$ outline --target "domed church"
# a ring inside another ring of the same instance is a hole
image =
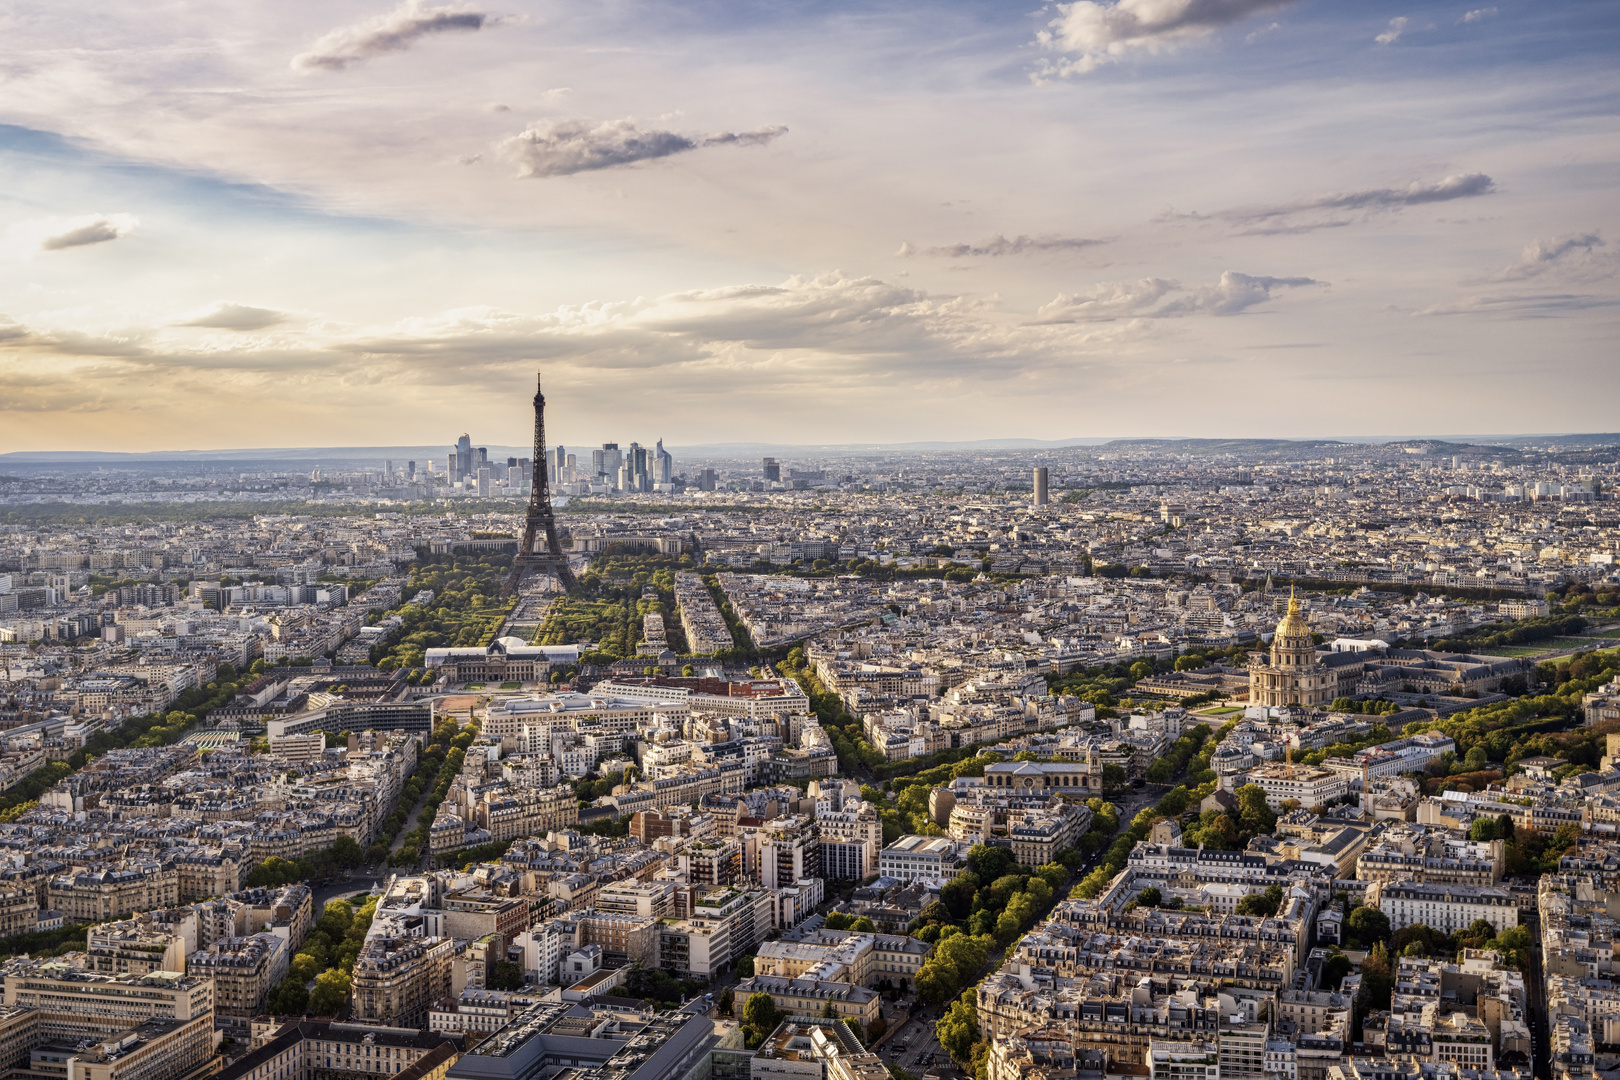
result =
[[[1256,653],[1250,665],[1250,702],[1255,705],[1272,706],[1324,706],[1330,703],[1338,686],[1338,676],[1317,658],[1316,649],[1309,626],[1300,612],[1297,599],[1291,590],[1287,613],[1278,625],[1270,647],[1269,662],[1264,654]]]

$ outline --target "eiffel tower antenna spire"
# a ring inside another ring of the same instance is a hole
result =
[[[534,446],[531,460],[532,474],[531,497],[528,505],[523,539],[503,589],[503,595],[511,596],[525,576],[547,574],[555,577],[565,590],[573,586],[574,578],[566,557],[560,547],[550,496],[544,420],[545,401],[537,372],[537,389],[533,399],[534,411]]]

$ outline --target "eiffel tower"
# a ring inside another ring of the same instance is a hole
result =
[[[502,596],[509,596],[516,592],[522,579],[529,576],[553,575],[565,590],[573,587],[575,580],[559,542],[550,497],[544,419],[545,401],[537,373],[537,390],[533,399],[535,420],[531,496],[526,514],[525,530],[520,548],[503,588]]]

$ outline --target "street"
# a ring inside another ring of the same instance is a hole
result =
[[[354,873],[353,880],[345,880],[341,874],[325,885],[312,885],[312,899],[315,918],[319,919],[327,902],[333,899],[353,897],[357,893],[367,893],[374,883],[386,882],[388,867],[379,867],[383,872],[380,878],[364,874],[364,867]],[[363,902],[363,897],[353,905],[358,909]]]
[[[934,1028],[937,1010],[933,1007],[924,1007],[889,1037],[879,1051],[885,1062],[919,1076],[931,1070],[938,1064],[945,1064],[947,1060],[938,1043]]]

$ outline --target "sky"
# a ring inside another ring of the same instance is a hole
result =
[[[1620,3],[1211,0],[749,2],[476,0],[20,1],[0,7],[0,451],[316,446],[526,442],[535,374],[543,371],[552,442],[867,443],[944,439],[1615,431],[1620,412]]]

